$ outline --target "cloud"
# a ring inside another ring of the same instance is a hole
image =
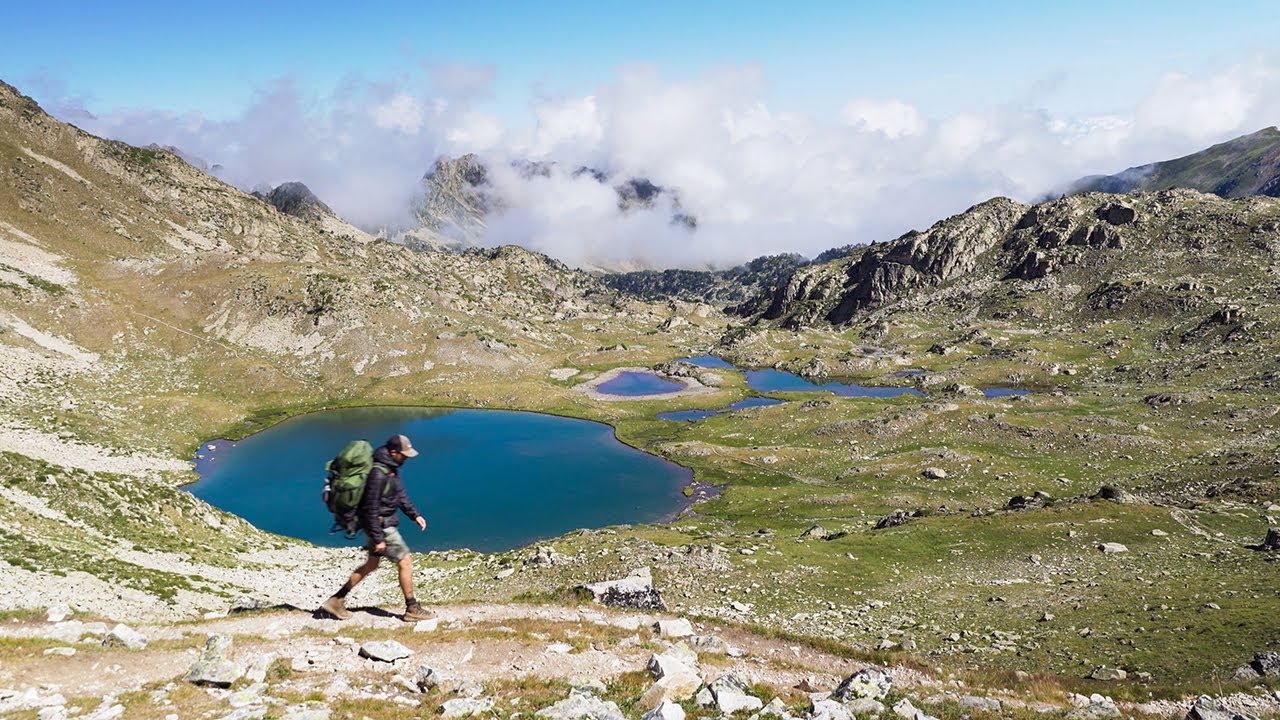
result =
[[[1180,156],[1275,123],[1280,114],[1280,57],[1265,54],[1199,74],[1168,73],[1129,108],[1102,115],[1067,116],[1039,110],[1030,99],[1014,105],[962,109],[932,118],[903,98],[849,97],[836,118],[822,118],[774,106],[764,72],[756,66],[719,68],[694,77],[671,80],[650,64],[621,67],[609,82],[580,95],[536,97],[527,119],[503,118],[485,110],[476,98],[493,85],[492,67],[433,65],[428,82],[345,80],[326,95],[305,94],[289,77],[262,86],[241,115],[225,121],[139,109],[89,115],[72,100],[50,105],[92,131],[143,145],[158,141],[225,167],[225,178],[243,187],[301,179],[342,216],[367,227],[403,225],[423,174],[441,153],[479,152],[490,167],[492,182],[510,210],[489,220],[486,243],[520,243],[573,263],[696,267],[737,263],[764,253],[795,252],[810,256],[834,246],[892,238],[911,228],[919,229],[997,194],[1029,202],[1081,176]],[[678,193],[680,209],[697,217],[696,233],[671,222],[675,198],[667,193],[650,209],[620,214],[612,188],[572,172],[582,165],[606,171],[617,181],[643,176]],[[554,162],[549,176],[527,176],[511,169],[513,159]],[[1057,74],[1022,94],[1028,98],[1066,80]]]

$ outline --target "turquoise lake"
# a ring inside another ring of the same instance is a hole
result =
[[[401,515],[401,531],[408,545],[416,551],[468,548],[483,551],[503,551],[583,528],[661,521],[673,517],[687,502],[680,490],[693,479],[691,470],[618,442],[612,427],[594,422],[526,412],[419,408],[362,408],[320,412],[298,417],[237,442],[203,443],[195,461],[201,479],[186,489],[210,504],[242,517],[263,530],[330,546],[362,544],[364,537],[353,540],[329,532],[331,517],[320,499],[325,463],[350,439],[365,438],[377,447],[395,432],[408,435],[421,454],[407,461],[401,472],[407,492],[429,523],[425,534]]]

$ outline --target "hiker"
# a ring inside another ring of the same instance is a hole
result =
[[[425,531],[426,522],[406,493],[398,470],[406,459],[419,455],[406,436],[398,434],[388,439],[385,444],[373,452],[374,465],[367,478],[357,511],[357,520],[367,539],[368,558],[361,566],[355,569],[346,583],[320,606],[322,610],[340,620],[349,619],[352,613],[345,608],[345,599],[349,592],[378,567],[384,557],[396,562],[399,572],[399,583],[405,598],[406,609],[403,618],[406,623],[430,619],[436,615],[421,606],[414,596],[411,554],[398,530],[399,519],[397,511],[401,511]]]

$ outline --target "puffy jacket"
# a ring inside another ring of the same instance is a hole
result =
[[[393,459],[384,445],[374,450],[373,460],[375,464],[368,477],[358,510],[359,523],[369,540],[375,544],[385,541],[384,527],[399,526],[398,509],[412,519],[421,515],[406,493],[399,472],[400,464]],[[382,467],[386,467],[389,472],[383,472]]]

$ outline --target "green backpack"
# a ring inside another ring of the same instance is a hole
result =
[[[335,530],[339,528],[346,530],[348,537],[354,537],[356,526],[356,511],[361,501],[368,476],[375,466],[372,447],[368,441],[361,439],[351,441],[331,460],[327,462],[325,468],[327,472],[322,498],[335,519]],[[384,472],[390,473],[389,468],[377,463]]]

